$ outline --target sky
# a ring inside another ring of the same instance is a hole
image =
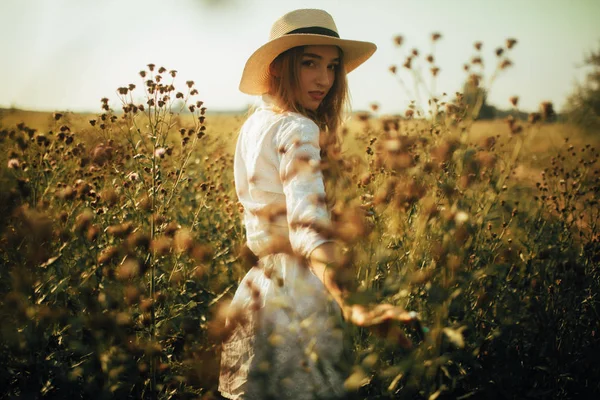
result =
[[[267,41],[272,23],[283,14],[298,8],[322,8],[332,15],[342,38],[374,42],[379,47],[373,57],[348,76],[353,110],[365,110],[377,102],[381,113],[402,113],[412,100],[389,70],[390,65],[398,65],[402,80],[412,89],[413,77],[401,67],[407,54],[415,47],[420,51],[420,59],[433,52],[440,73],[433,88],[427,63],[421,59],[424,80],[435,96],[460,91],[466,77],[463,65],[475,56],[474,42],[483,41],[484,82],[489,82],[496,65],[495,49],[505,43],[506,38],[517,38],[518,44],[507,54],[514,64],[496,77],[489,89],[488,102],[501,108],[509,108],[509,96],[519,95],[521,108],[526,111],[536,110],[541,101],[552,101],[559,111],[577,82],[582,80],[586,72],[581,63],[588,52],[600,49],[600,0],[195,0],[0,0],[0,106],[49,111],[100,111],[100,98],[107,97],[117,106],[116,88],[132,83],[141,86],[140,71],[149,63],[179,71],[175,87],[183,87],[186,80],[193,80],[209,111],[243,110],[257,99],[239,92],[238,87],[244,64],[252,52]],[[433,32],[441,33],[442,37],[433,48],[430,37]],[[401,47],[394,46],[393,38],[401,34],[405,40]]]

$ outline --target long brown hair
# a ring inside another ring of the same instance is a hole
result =
[[[275,98],[278,104],[283,110],[295,112],[306,116],[315,122],[322,132],[320,139],[322,157],[332,161],[340,156],[341,148],[341,139],[340,128],[342,124],[343,115],[349,105],[347,77],[343,64],[343,54],[340,49],[340,65],[336,68],[333,85],[319,106],[315,111],[304,108],[298,101],[298,96],[300,85],[299,77],[301,60],[304,50],[303,45],[288,50],[280,54],[273,62],[281,72],[280,76],[270,75],[269,79],[270,93]]]

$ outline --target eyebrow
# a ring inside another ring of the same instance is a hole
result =
[[[317,54],[311,53],[303,53],[303,57],[304,56],[321,60],[323,59],[323,57]],[[333,59],[332,58],[331,62],[339,62],[341,58],[337,57]]]

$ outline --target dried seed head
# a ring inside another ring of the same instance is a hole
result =
[[[155,65],[156,64],[149,63],[151,64],[147,64],[147,66],[150,71],[154,71]]]
[[[396,65],[392,65],[389,67],[389,71],[393,74],[396,74],[397,70],[397,69]]]
[[[504,49],[502,47],[498,47],[495,51],[496,55],[499,57],[504,53]]]
[[[139,74],[143,79],[146,75],[146,71],[143,70],[139,72]]]
[[[511,96],[509,99],[510,103],[515,107],[518,105],[519,97],[517,96]]]
[[[433,63],[434,61],[434,56],[430,54],[428,55],[427,55],[426,59],[428,62]]]
[[[172,70],[168,72],[170,73],[169,74],[174,78],[176,77],[177,72],[176,70]]]
[[[396,46],[401,46],[403,42],[403,36],[399,35],[398,35],[394,37],[394,42]]]
[[[158,73],[162,74],[162,72],[163,74],[166,70],[167,69],[161,66],[158,71]]]
[[[506,47],[509,49],[511,49],[516,45],[517,41],[516,39],[512,38],[508,38],[506,41]]]
[[[437,76],[440,70],[440,68],[438,67],[432,67],[431,70],[431,72],[433,76]]]
[[[431,34],[431,40],[434,42],[440,39],[441,39],[442,35],[438,32],[435,32]]]
[[[474,46],[477,51],[480,51],[482,47],[482,42],[478,41],[474,43]]]
[[[190,80],[188,80],[187,82],[186,80],[186,85],[190,88],[194,85],[194,81]]]
[[[511,66],[512,66],[512,62],[508,59],[505,59],[500,65],[500,69],[505,69]]]

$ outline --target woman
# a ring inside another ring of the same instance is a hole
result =
[[[239,89],[246,94],[262,95],[262,102],[241,128],[235,153],[234,174],[237,195],[243,206],[248,247],[260,260],[243,279],[233,299],[228,323],[231,331],[223,346],[219,389],[224,397],[235,399],[290,399],[345,398],[344,383],[349,365],[344,348],[343,318],[361,327],[392,319],[407,322],[412,319],[410,314],[387,304],[371,308],[347,305],[333,275],[338,259],[336,245],[327,234],[330,223],[321,169],[321,150],[340,149],[337,133],[347,97],[346,74],[368,59],[377,48],[373,43],[340,39],[333,18],[323,10],[294,10],[274,22],[269,41],[253,53],[246,64]]]

